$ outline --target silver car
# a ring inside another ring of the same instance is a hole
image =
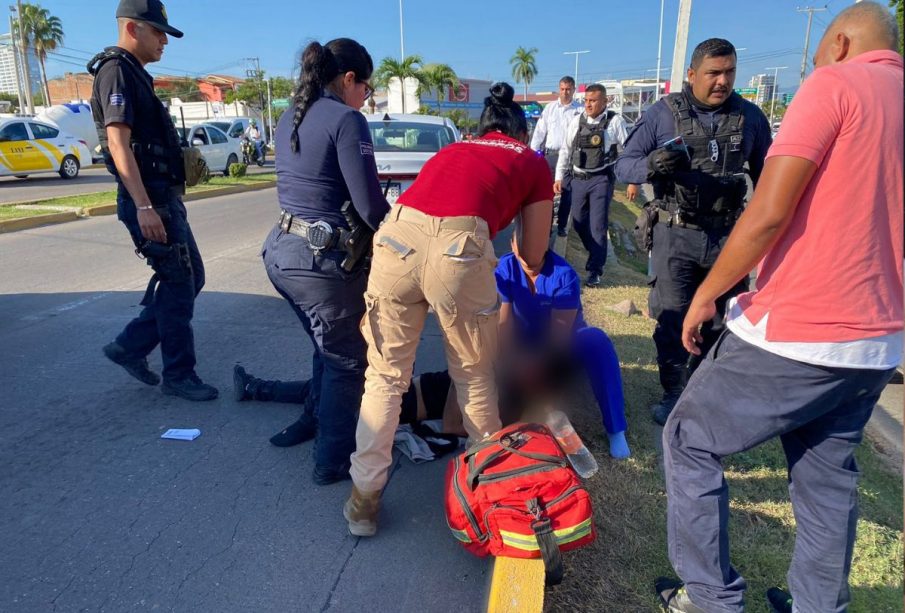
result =
[[[368,122],[375,151],[375,157],[380,179],[387,191],[387,198],[391,205],[414,181],[424,164],[443,147],[461,140],[461,135],[452,121],[448,118],[427,115],[407,114],[374,114],[365,116]]]

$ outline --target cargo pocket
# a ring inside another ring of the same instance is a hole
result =
[[[382,353],[383,337],[380,328],[379,298],[370,292],[366,292],[364,297],[365,301],[365,312],[362,317],[360,328],[362,334],[367,344],[369,357],[369,361],[372,360],[371,356],[373,351],[382,361],[384,357]]]
[[[495,357],[497,352],[500,303],[499,297],[494,305],[488,308],[478,311],[466,326],[469,332],[472,347],[475,353],[471,358],[475,364]]]

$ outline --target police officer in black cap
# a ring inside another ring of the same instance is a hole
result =
[[[746,162],[752,181],[757,184],[771,140],[769,123],[761,110],[732,91],[736,74],[736,52],[731,42],[717,38],[705,40],[695,48],[684,88],[663,98],[644,113],[627,140],[623,154],[616,163],[616,177],[621,183],[652,183],[659,212],[652,236],[650,314],[658,321],[654,333],[663,398],[653,409],[653,419],[663,425],[699,360],[691,360],[681,341],[682,324],[692,297],[714,263],[743,208],[747,187],[744,175]],[[713,321],[704,326],[702,356],[706,354],[722,331],[726,301],[748,288],[745,280],[717,301],[718,311]]]
[[[167,110],[154,94],[153,79],[143,66],[160,60],[169,35],[181,38],[183,33],[169,25],[165,8],[159,0],[121,0],[117,12],[119,43],[94,57],[87,68],[95,76],[91,105],[106,165],[117,181],[117,215],[129,231],[139,256],[145,258],[154,272],[142,303],[143,309],[103,351],[108,358],[144,384],[157,385],[161,378],[148,367],[147,356],[159,343],[163,362],[163,393],[195,401],[212,400],[218,396],[217,389],[202,382],[195,372],[195,350],[191,324],[195,298],[204,284],[204,269],[200,254],[188,223],[182,197],[186,181],[181,142]]]

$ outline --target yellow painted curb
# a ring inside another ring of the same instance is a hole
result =
[[[543,612],[545,574],[544,565],[542,559],[524,559],[504,557],[498,557],[494,559],[487,613],[539,613]]]
[[[0,233],[7,233],[35,228],[42,226],[74,221],[80,218],[77,211],[67,211],[65,212],[53,213],[28,217],[5,220],[0,221]]]
[[[96,205],[89,207],[82,208],[82,215],[92,217],[106,215],[115,214],[117,210],[117,205],[113,202],[112,204]]]

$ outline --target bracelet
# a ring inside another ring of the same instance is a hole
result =
[[[136,209],[139,210],[150,210],[154,208],[153,205],[148,205],[146,206],[136,206]]]

